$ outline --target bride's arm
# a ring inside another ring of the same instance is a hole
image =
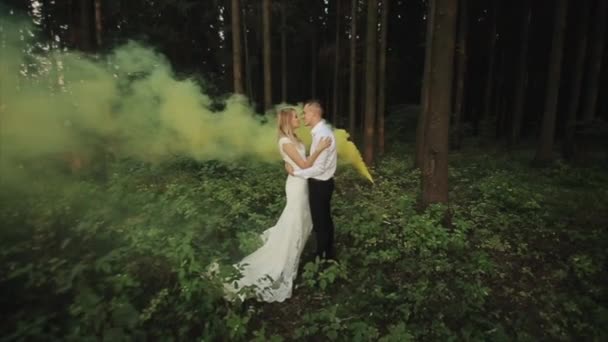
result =
[[[302,158],[297,150],[296,145],[292,143],[287,143],[282,145],[283,150],[301,169],[305,169],[311,167],[322,152],[328,148],[331,144],[331,138],[323,138],[319,143],[317,148],[313,154],[306,159]]]

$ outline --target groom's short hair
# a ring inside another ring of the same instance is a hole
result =
[[[315,109],[319,112],[320,116],[323,117],[323,108],[319,100],[313,99],[309,99],[311,100],[306,101],[304,105],[304,107],[311,107]]]

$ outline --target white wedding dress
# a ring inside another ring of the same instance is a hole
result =
[[[293,284],[297,274],[300,255],[312,230],[312,221],[310,211],[308,195],[308,185],[306,180],[288,175],[285,186],[286,204],[282,213],[275,226],[266,230],[260,235],[264,245],[233,266],[241,269],[242,278],[234,282],[224,284],[225,291],[230,295],[234,295],[244,287],[252,286],[258,300],[269,302],[281,302],[291,297]],[[283,160],[291,165],[295,170],[300,169],[283,150],[283,144],[293,142],[288,138],[284,137],[279,140],[279,149]],[[305,159],[305,146],[298,142],[297,149],[301,157]],[[239,294],[240,299],[244,299],[244,294]]]

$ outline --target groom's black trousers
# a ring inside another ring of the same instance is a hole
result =
[[[331,199],[334,189],[334,179],[332,178],[326,181],[323,181],[310,178],[308,181],[309,189],[309,197],[311,213],[313,224],[313,230],[315,231],[317,240],[317,257],[328,259],[335,259],[334,240],[334,226],[331,214]]]

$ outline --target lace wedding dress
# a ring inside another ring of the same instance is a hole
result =
[[[297,274],[300,255],[312,230],[312,221],[310,211],[308,195],[308,185],[306,179],[288,176],[285,184],[286,204],[275,226],[266,230],[260,235],[264,245],[233,266],[241,269],[242,278],[234,282],[224,284],[225,291],[230,295],[234,295],[244,287],[253,286],[257,299],[267,302],[281,302],[291,297],[293,284]],[[283,160],[293,166],[296,171],[298,167],[283,150],[282,145],[293,142],[288,138],[284,137],[279,140],[279,149]],[[305,159],[305,146],[298,142],[297,149],[302,158]],[[244,294],[239,294],[240,298],[244,299]]]

